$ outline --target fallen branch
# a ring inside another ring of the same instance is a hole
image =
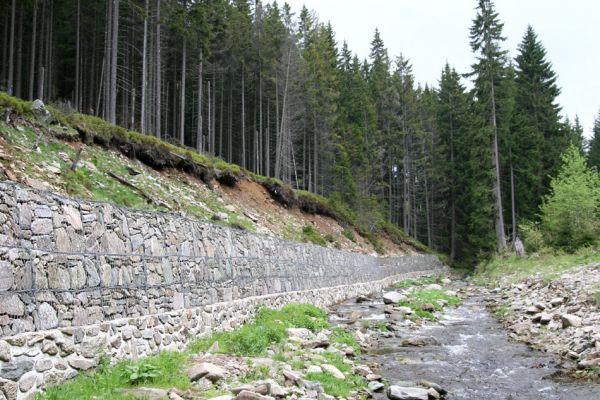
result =
[[[158,206],[163,205],[156,201],[148,195],[141,189],[132,183],[123,178],[122,178],[110,171],[107,174],[111,177],[118,181],[122,184],[134,190],[139,194],[149,203],[150,203],[154,204]]]

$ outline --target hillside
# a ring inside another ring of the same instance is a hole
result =
[[[176,212],[197,218],[231,225],[254,232],[269,233],[294,241],[309,241],[324,246],[368,253],[377,252],[388,255],[415,254],[415,246],[397,232],[371,232],[353,223],[352,216],[331,207],[326,199],[306,192],[297,192],[278,181],[253,174],[215,158],[206,157],[191,150],[177,147],[143,135],[110,125],[99,119],[78,114],[64,114],[50,107],[51,115],[47,123],[31,111],[31,104],[2,94],[0,100],[0,178],[9,180],[79,198],[110,202],[129,207]]]

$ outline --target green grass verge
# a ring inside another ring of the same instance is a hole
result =
[[[448,306],[454,306],[458,305],[460,301],[458,296],[448,294],[445,290],[433,289],[429,289],[425,290],[415,291],[409,293],[406,299],[399,302],[399,306],[405,306],[411,308],[418,318],[435,319],[434,312],[422,310],[425,304],[430,304],[434,306],[435,311],[441,311],[444,307],[438,303],[438,300],[444,300],[448,302]]]
[[[535,275],[550,281],[556,278],[566,271],[574,267],[588,264],[596,262],[600,262],[600,253],[594,248],[586,248],[580,250],[573,254],[549,253],[542,254],[535,256],[522,257],[510,256],[498,256],[479,265],[476,269],[475,273],[471,278],[471,282],[482,285],[496,285],[502,282],[510,283],[521,281]]]
[[[360,353],[360,346],[352,333],[343,328],[339,327],[334,327],[331,334],[330,339],[333,343],[344,344],[354,349],[355,353],[358,354]]]
[[[191,344],[186,352],[162,352],[154,356],[145,357],[136,362],[129,360],[110,366],[104,358],[97,369],[88,373],[81,373],[75,378],[60,385],[48,388],[45,392],[37,395],[37,400],[71,400],[76,399],[89,400],[93,399],[104,400],[129,400],[134,398],[122,390],[142,386],[160,388],[177,388],[183,390],[190,388],[191,384],[185,372],[186,365],[190,357],[199,352],[207,350],[215,341],[219,341],[219,352],[245,356],[264,355],[269,347],[284,340],[287,336],[287,327],[303,327],[315,332],[328,327],[327,313],[323,310],[308,304],[288,304],[280,310],[262,308],[258,310],[256,318],[251,322],[232,332],[219,332],[208,338],[199,340]],[[247,381],[268,378],[269,367],[259,367],[253,369],[241,379]],[[336,365],[341,365],[337,354],[327,359]],[[285,358],[282,354],[279,359]]]
[[[325,392],[331,396],[340,397],[348,397],[352,391],[359,389],[365,386],[364,378],[354,375],[347,375],[345,380],[339,379],[326,372],[322,373],[309,373],[305,375],[305,379],[312,381],[319,381],[322,385]]]
[[[255,320],[232,332],[218,332],[210,337],[200,339],[192,344],[190,348],[192,352],[206,351],[215,341],[219,343],[218,352],[246,356],[264,355],[267,349],[274,344],[281,343],[287,336],[286,328],[306,328],[316,332],[328,326],[327,315],[325,311],[308,304],[287,304],[280,310],[262,308],[258,310]]]
[[[123,389],[132,388],[138,386],[149,386],[159,388],[176,388],[184,390],[188,389],[191,384],[187,376],[183,371],[184,367],[189,355],[185,353],[163,352],[157,355],[144,358],[138,362],[126,361],[120,362],[113,366],[109,366],[107,362],[103,362],[96,370],[90,373],[82,373],[73,379],[57,386],[51,387],[36,396],[37,400],[89,400],[93,399],[104,400],[127,400],[134,399],[134,397],[123,393]]]

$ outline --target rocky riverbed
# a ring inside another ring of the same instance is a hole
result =
[[[556,400],[600,399],[600,384],[573,379],[569,371],[584,369],[586,379],[596,378],[599,371],[585,366],[585,360],[594,360],[597,348],[597,307],[590,310],[589,296],[573,289],[587,275],[584,269],[552,284],[535,280],[501,290],[488,289],[439,277],[426,277],[398,282],[395,287],[374,295],[350,299],[329,309],[328,317],[323,311],[304,327],[287,329],[284,341],[273,342],[260,357],[244,357],[221,353],[220,343],[211,337],[203,351],[188,356],[180,371],[188,385],[167,389],[154,385],[117,389],[120,395],[136,398],[182,400],[202,399],[223,400],[358,400],[367,398],[397,400],[545,399]],[[504,321],[511,329],[506,329],[493,313],[503,309]],[[518,334],[515,324],[526,324],[529,335]],[[548,323],[542,322],[544,312],[553,314]],[[591,291],[595,284],[589,277],[586,281]],[[533,346],[554,351],[533,350]],[[553,340],[543,334],[554,333]],[[264,335],[270,335],[266,325]],[[544,348],[543,336],[548,344]],[[262,334],[255,329],[253,334]]]
[[[503,285],[504,289],[497,289],[487,292],[487,302],[510,332],[509,336],[513,339],[527,344],[534,348],[549,352],[560,356],[573,377],[598,381],[600,372],[600,264],[592,264],[571,269],[550,281],[546,278],[535,276],[523,282]]]
[[[437,321],[417,320],[406,314],[404,307],[384,303],[384,298],[397,296],[390,293],[358,303],[354,300],[349,301],[337,308],[334,318],[349,326],[364,325],[364,320],[377,320],[380,331],[372,334],[366,354],[361,358],[384,377],[386,390],[372,394],[377,398],[404,399],[433,399],[442,397],[448,399],[552,399],[571,400],[600,398],[600,385],[595,384],[553,379],[571,366],[564,359],[555,354],[530,349],[527,345],[513,340],[513,334],[507,331],[487,309],[486,302],[487,290],[460,282],[454,282],[447,287],[461,296],[461,303],[456,307],[448,307],[436,314]],[[574,334],[574,327],[568,327],[565,334]],[[361,315],[360,319],[344,318],[349,316],[356,317]],[[432,387],[436,389],[437,394],[429,391]],[[400,297],[407,294],[400,291]],[[581,321],[587,321],[583,315]]]

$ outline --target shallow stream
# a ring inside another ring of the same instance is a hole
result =
[[[449,392],[444,399],[455,400],[506,399],[593,400],[600,399],[600,385],[563,382],[556,381],[551,377],[558,371],[560,361],[556,356],[529,349],[526,345],[509,341],[507,332],[486,309],[483,297],[478,294],[462,300],[458,308],[447,307],[438,322],[429,322],[417,327],[396,327],[391,338],[380,337],[374,349],[363,357],[365,362],[375,362],[381,366],[378,372],[391,383],[426,380],[437,383]],[[386,321],[390,316],[384,312],[389,306],[384,305],[380,296],[358,304],[354,298],[338,306],[331,321],[356,327],[364,320]],[[429,337],[432,343],[419,347],[403,346],[402,341],[415,336]],[[382,399],[385,394],[375,395]]]

